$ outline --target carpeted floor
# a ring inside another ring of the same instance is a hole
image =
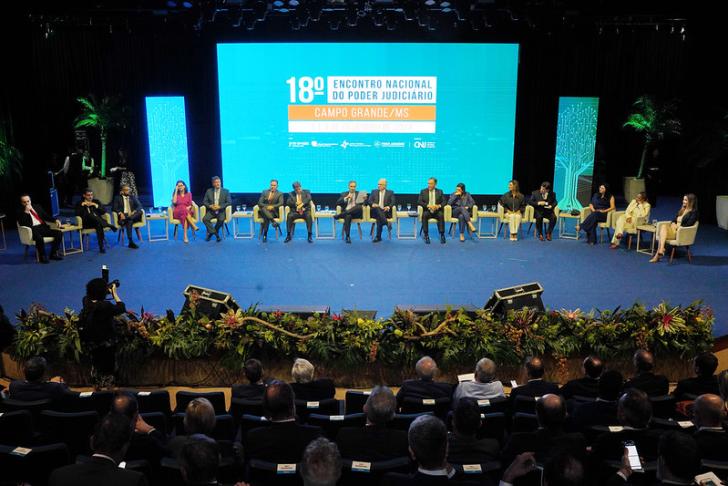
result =
[[[265,245],[256,240],[232,240],[204,243],[204,230],[187,246],[180,241],[145,242],[135,251],[116,244],[116,236],[109,236],[114,244],[105,256],[98,253],[93,236],[90,251],[47,265],[36,264],[31,253],[26,261],[15,231],[6,230],[9,249],[0,253],[0,303],[10,315],[36,301],[57,312],[68,306],[79,310],[86,281],[100,274],[101,264],[109,265],[112,277],[121,280],[120,295],[131,309],[162,312],[168,307],[178,312],[183,303],[182,291],[188,283],[230,292],[240,305],[330,305],[333,313],[345,308],[378,310],[378,316],[387,316],[397,304],[470,304],[482,307],[494,289],[538,280],[544,286],[543,302],[551,308],[612,308],[638,300],[651,305],[665,299],[674,304],[687,304],[698,298],[713,306],[717,317],[715,336],[728,334],[728,233],[713,226],[701,225],[692,266],[682,257],[672,263],[648,264],[648,256],[623,249],[610,252],[606,243],[592,247],[581,241],[563,240],[542,243],[529,235],[517,243],[502,239],[459,242],[450,238],[446,244],[425,245],[422,240],[387,240],[375,246],[368,238],[368,223],[363,241],[353,229],[353,244],[347,245],[340,240],[306,243],[303,225],[299,225],[295,240],[288,244],[272,239]],[[654,216],[660,219],[671,217],[676,204],[660,204]]]

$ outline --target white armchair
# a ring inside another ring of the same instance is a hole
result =
[[[690,249],[695,242],[699,224],[697,221],[694,225],[687,227],[683,227],[681,226],[677,228],[675,239],[670,240],[666,240],[666,243],[672,247],[669,263],[670,261],[671,264],[677,247],[685,247],[686,249],[689,263],[692,263],[692,255]]]
[[[22,226],[18,224],[17,226],[19,238],[21,243],[24,247],[24,258],[27,258],[28,251],[30,247],[34,248],[36,257],[36,261],[39,261],[39,256],[35,244],[32,233],[32,229],[26,226]],[[44,244],[52,243],[54,238],[48,237],[44,237]],[[50,225],[50,226],[55,228],[55,225]]]
[[[228,224],[232,221],[233,208],[230,205],[225,207],[224,227],[225,231],[223,233],[223,237],[226,235],[230,235]],[[202,205],[203,206],[199,206],[199,216],[201,222],[206,214],[207,210],[206,206]],[[217,224],[217,218],[212,218],[211,221],[213,224]]]

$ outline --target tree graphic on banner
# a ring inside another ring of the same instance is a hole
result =
[[[562,98],[561,103],[568,106],[560,107],[558,118],[557,139],[555,166],[555,188],[560,196],[558,204],[561,209],[580,209],[584,206],[578,199],[580,177],[592,175],[594,161],[598,108],[598,98]]]

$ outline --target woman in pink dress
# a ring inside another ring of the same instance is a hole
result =
[[[195,233],[198,229],[194,215],[194,211],[191,193],[187,189],[186,185],[182,180],[178,180],[172,198],[173,214],[173,218],[182,221],[184,233],[184,242],[188,244],[187,229],[190,225]]]

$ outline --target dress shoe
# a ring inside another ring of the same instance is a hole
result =
[[[205,240],[207,242],[209,242],[211,239],[213,235],[212,233],[207,233]]]
[[[63,260],[62,254],[61,256],[60,253],[56,252],[52,254],[51,253],[50,259],[52,260],[56,260],[58,261]]]
[[[541,233],[540,235],[539,233],[538,238],[540,241],[544,241],[544,237]]]
[[[265,243],[267,242],[267,234],[264,234],[262,237],[262,242]]]
[[[307,239],[308,243],[313,243],[313,239],[311,234],[309,234]]]
[[[345,241],[347,244],[351,244],[351,240],[350,236],[347,235],[345,239]]]
[[[49,262],[48,258],[44,257],[39,259],[39,263],[44,264],[49,264]]]
[[[440,242],[441,244],[445,244],[446,242],[446,237],[444,235],[440,235]]]
[[[618,248],[620,246],[617,244],[610,244],[609,248],[613,250]]]
[[[546,239],[549,241],[552,241],[552,235],[551,233],[547,233]]]
[[[128,247],[131,249],[137,249],[140,247],[137,244],[132,241],[130,241]]]
[[[464,242],[465,240],[464,234],[460,234],[459,240],[460,242]]]
[[[373,239],[373,243],[377,243],[382,241],[382,238],[379,236],[378,236]]]
[[[425,235],[424,239],[426,244],[430,244],[430,239],[428,235]]]
[[[215,234],[216,240],[216,242],[219,242],[217,243],[221,242],[221,238],[219,234]]]
[[[118,227],[117,227],[113,225],[109,225],[108,227],[110,228],[112,232],[116,233],[118,231]]]
[[[106,252],[105,248],[101,247],[99,250],[99,253],[103,254],[107,253]]]
[[[292,238],[291,237],[290,235],[287,235],[284,241],[284,243],[286,243],[290,242]]]
[[[648,261],[651,263],[658,263],[661,259],[664,254],[658,253],[656,253],[651,260]]]

